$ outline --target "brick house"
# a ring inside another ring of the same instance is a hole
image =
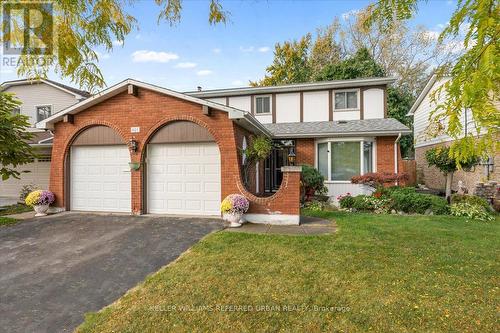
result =
[[[411,108],[408,115],[414,118],[415,157],[417,172],[417,182],[423,184],[432,189],[445,191],[446,183],[445,176],[435,167],[429,167],[425,157],[425,152],[428,150],[438,146],[448,146],[453,142],[452,138],[441,132],[430,127],[429,117],[431,112],[437,106],[431,100],[431,94],[439,87],[447,81],[449,77],[439,79],[434,74],[429,80]],[[452,190],[457,190],[457,185],[460,180],[470,193],[474,193],[474,189],[476,184],[489,181],[500,181],[500,154],[497,152],[494,156],[490,156],[488,160],[482,162],[471,170],[466,171],[460,170],[454,173],[452,185]],[[470,109],[461,115],[461,121],[463,128],[463,135],[470,133],[476,134],[476,129]],[[446,97],[445,93],[440,95],[438,101],[443,101]]]
[[[149,84],[129,79],[107,89],[38,123],[36,127],[54,132],[50,185],[57,198],[56,206],[69,210],[192,215],[219,215],[220,200],[230,193],[242,193],[251,201],[250,210],[246,217],[248,221],[287,224],[299,224],[300,167],[288,166],[288,156],[296,155],[296,164],[310,164],[318,168],[325,177],[330,196],[346,193],[361,193],[368,190],[349,181],[352,176],[368,172],[398,172],[401,162],[398,141],[401,135],[409,133],[409,129],[397,121],[386,117],[386,87],[394,80],[389,78],[362,79],[267,87],[212,90],[181,93]],[[272,138],[276,147],[267,160],[252,167],[251,182],[244,187],[241,176],[242,166],[245,158],[241,152],[256,135]]]

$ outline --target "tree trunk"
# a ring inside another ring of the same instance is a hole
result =
[[[447,174],[446,175],[446,199],[448,202],[449,204],[451,201],[451,189],[453,177],[453,173],[451,172]]]

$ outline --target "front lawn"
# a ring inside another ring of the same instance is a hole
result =
[[[33,208],[28,206],[24,204],[13,204],[15,205],[4,206],[0,211],[0,216],[10,215],[17,214],[25,212],[28,212],[33,210]]]
[[[16,219],[2,216],[0,216],[0,226],[2,226],[14,224],[18,222]]]
[[[336,221],[338,228],[337,234],[324,236],[283,236],[220,232],[208,236],[174,263],[154,274],[115,303],[97,313],[88,314],[85,321],[76,331],[83,332],[228,332],[309,331],[365,332],[371,330],[379,332],[435,331],[464,332],[485,332],[497,330],[500,276],[500,220],[491,223],[467,222],[461,218],[445,216],[404,216],[336,213],[320,213]]]

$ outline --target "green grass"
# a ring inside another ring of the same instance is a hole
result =
[[[353,214],[331,212],[318,214],[336,221],[338,228],[337,234],[324,236],[285,236],[219,232],[208,236],[172,264],[155,273],[116,302],[97,313],[88,314],[77,332],[272,332],[276,331],[299,332],[369,332],[479,332],[498,331],[499,288],[500,282],[500,219],[493,223],[468,222],[460,218],[441,216],[404,216]],[[263,311],[265,305],[271,306],[296,305],[296,311]],[[252,311],[220,311],[220,306],[253,306]],[[329,311],[315,311],[314,307],[339,307]]]
[[[15,205],[11,205],[3,207],[1,208],[6,208],[1,210],[0,211],[0,216],[10,215],[15,214],[32,211],[34,209],[33,208],[23,204],[13,204]]]
[[[18,221],[17,219],[1,216],[0,217],[0,227],[3,226],[7,225],[11,225],[17,223]]]

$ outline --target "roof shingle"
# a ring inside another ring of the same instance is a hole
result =
[[[397,120],[392,118],[385,118],[381,119],[370,119],[360,120],[338,121],[329,121],[293,123],[281,123],[265,124],[265,126],[274,136],[281,137],[320,137],[342,135],[342,136],[357,135],[396,135],[400,133],[405,134],[410,134],[411,130]]]

